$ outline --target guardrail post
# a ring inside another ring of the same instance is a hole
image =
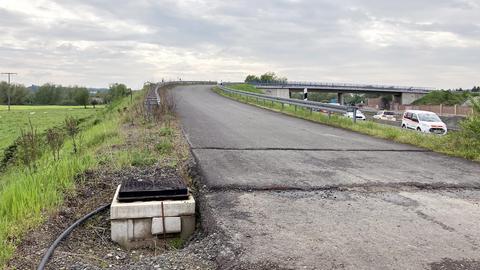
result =
[[[331,116],[331,111],[328,111],[328,117],[330,120]]]
[[[295,112],[297,112],[297,105],[295,105]]]
[[[281,110],[283,111],[284,109],[284,103],[282,101],[282,104],[281,102],[282,106]]]
[[[356,123],[357,108],[355,106],[353,109],[353,122]]]

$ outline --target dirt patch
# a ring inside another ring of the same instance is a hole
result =
[[[53,214],[43,225],[27,234],[17,250],[8,267],[14,269],[35,269],[46,250],[60,233],[82,216],[105,204],[110,203],[117,186],[125,179],[140,178],[164,173],[170,175],[174,173],[171,168],[153,167],[136,168],[134,167],[115,172],[101,170],[91,171],[77,178],[77,188],[75,193],[70,194],[65,198],[65,202],[58,212]],[[74,269],[78,264],[97,266],[102,268],[107,267],[118,268],[131,262],[135,262],[147,256],[154,256],[164,251],[164,245],[157,248],[128,251],[123,250],[116,244],[110,240],[110,230],[109,213],[107,210],[76,229],[72,233],[57,249],[48,266],[49,269]]]
[[[78,178],[77,192],[68,196],[65,200],[64,206],[56,213],[52,214],[50,218],[40,227],[27,234],[7,267],[13,269],[35,269],[46,250],[60,233],[82,216],[105,204],[110,203],[118,184],[127,179],[151,177],[153,175],[163,174],[170,175],[175,174],[175,170],[171,168],[164,168],[153,166],[140,168],[134,167],[120,171],[114,172],[98,170],[89,172]],[[128,251],[123,249],[115,243],[110,240],[110,229],[109,212],[105,211],[74,230],[68,238],[58,246],[46,269],[101,269],[105,268],[126,269],[129,265],[134,268],[143,265],[142,260],[146,263],[152,263],[152,267],[158,264],[154,258],[166,252],[165,245],[160,245],[154,248],[140,249]],[[168,261],[169,265],[178,265],[180,270],[183,263],[179,258],[187,255],[177,254],[177,242],[169,242],[166,246],[170,252],[162,258]],[[190,260],[192,265],[208,265],[208,255],[206,260],[192,256]],[[193,238],[193,242],[199,243],[203,237],[199,232]]]

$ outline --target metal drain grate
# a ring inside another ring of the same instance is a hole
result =
[[[118,200],[122,202],[141,201],[164,200],[183,200],[188,199],[188,190],[182,178],[178,176],[171,176],[167,178],[155,179],[143,179],[141,178],[124,180],[121,185],[118,196]]]

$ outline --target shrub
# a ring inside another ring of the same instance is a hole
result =
[[[17,142],[17,146],[18,156],[21,162],[27,167],[31,170],[36,170],[36,160],[40,157],[41,153],[40,144],[40,137],[30,121],[29,122],[29,128],[25,130],[23,129],[21,130],[21,134]]]
[[[74,153],[76,154],[78,150],[77,148],[77,144],[76,139],[79,132],[80,131],[79,126],[78,120],[73,117],[70,116],[65,119],[65,128],[68,136],[72,139],[73,149]]]
[[[60,159],[60,149],[62,148],[64,140],[64,136],[63,131],[57,128],[51,128],[46,130],[46,142],[52,152],[55,161]]]

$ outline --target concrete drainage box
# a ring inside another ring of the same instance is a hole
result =
[[[111,237],[113,241],[118,243],[125,248],[131,248],[149,246],[155,243],[155,240],[167,237],[179,237],[186,240],[195,231],[195,200],[189,193],[183,182],[171,180],[165,183],[160,184],[140,179],[123,182],[117,189],[111,205],[110,213],[111,225]]]

